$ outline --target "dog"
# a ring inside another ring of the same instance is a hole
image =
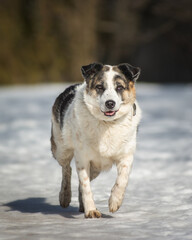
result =
[[[70,86],[56,98],[55,102],[52,109],[52,116],[51,147],[53,156],[59,163],[62,167],[62,178],[61,189],[59,195],[60,205],[65,208],[68,207],[71,201],[71,171],[70,162],[74,156],[79,180],[79,211],[84,213],[86,218],[100,218],[101,214],[95,205],[90,185],[90,182],[98,176],[101,171],[109,170],[114,163],[117,167],[117,176],[116,181],[111,191],[111,195],[109,199],[109,211],[113,213],[118,210],[122,203],[129,177],[133,161],[133,156],[135,151],[137,130],[141,117],[141,110],[136,99],[135,83],[140,74],[140,68],[124,63],[115,66],[105,65],[98,63],[92,63],[81,68],[82,74],[84,79],[83,83]]]

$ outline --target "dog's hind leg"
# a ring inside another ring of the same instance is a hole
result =
[[[62,165],[62,178],[61,189],[59,195],[59,197],[60,205],[65,208],[68,207],[71,201],[71,174],[72,170],[70,164],[70,160],[69,163],[65,164]]]
[[[60,129],[59,125],[56,123],[55,122],[52,126],[52,129],[51,134],[52,132],[51,139],[51,146],[52,152],[54,157],[62,167],[62,178],[61,189],[59,195],[59,197],[60,205],[65,208],[69,206],[71,199],[71,173],[72,171],[70,165],[71,161],[73,157],[73,150],[66,148],[66,146],[64,145]]]
[[[62,178],[61,189],[59,195],[59,197],[60,205],[65,208],[68,207],[71,201],[71,176],[72,170],[70,164],[73,157],[73,151],[71,150],[66,150],[63,145],[58,145],[57,152],[58,150],[58,154],[56,154],[56,158],[59,163],[62,167]]]

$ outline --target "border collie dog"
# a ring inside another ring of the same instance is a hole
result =
[[[135,83],[140,74],[140,68],[131,65],[127,63],[112,66],[99,63],[94,63],[82,67],[81,69],[84,80],[83,84],[78,84],[70,86],[62,93],[56,99],[52,109],[52,125],[51,148],[54,157],[62,167],[62,182],[59,196],[60,204],[64,208],[69,206],[71,199],[71,169],[70,164],[73,157],[74,157],[79,180],[79,211],[84,212],[86,218],[97,218],[101,217],[101,213],[97,209],[94,202],[90,184],[90,182],[98,176],[100,172],[108,170],[115,164],[117,168],[117,176],[116,181],[111,191],[111,195],[109,199],[109,212],[116,212],[122,204],[133,161],[133,157],[136,147],[136,138],[137,130],[141,117],[141,111],[136,99]]]

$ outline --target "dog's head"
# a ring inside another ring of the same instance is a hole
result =
[[[101,120],[110,121],[119,118],[130,111],[133,107],[136,97],[135,86],[135,82],[138,78],[140,74],[140,68],[134,67],[127,63],[120,64],[116,66],[105,65],[99,63],[95,63],[88,65],[81,68],[82,73],[86,83],[86,88],[84,96],[85,102],[88,108],[93,115]]]

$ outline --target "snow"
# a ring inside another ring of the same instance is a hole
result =
[[[150,240],[157,239],[192,239],[192,108],[191,104],[192,96],[192,85],[157,85],[137,84],[137,97],[143,111],[143,118],[139,128],[137,149],[133,168],[123,204],[119,211],[113,214],[108,212],[108,200],[116,175],[115,167],[107,173],[103,173],[91,184],[97,208],[104,214],[102,219],[84,219],[84,215],[78,212],[78,184],[76,172],[73,164],[72,188],[73,194],[71,206],[64,210],[59,206],[58,197],[61,181],[61,168],[51,155],[50,146],[51,107],[56,97],[67,85],[56,84],[54,85],[46,85],[11,87],[0,88],[0,239],[25,239],[29,240],[38,239],[105,239],[145,239]]]

